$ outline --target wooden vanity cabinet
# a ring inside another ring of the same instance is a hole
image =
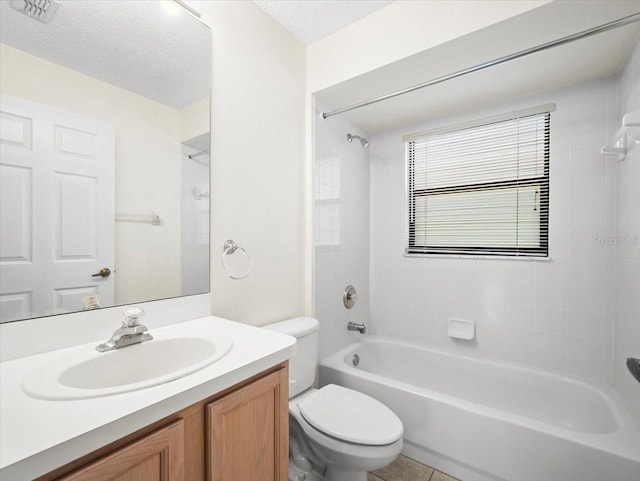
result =
[[[288,373],[286,369],[271,374],[206,406],[207,424],[207,441],[206,446],[208,457],[207,481],[283,481],[288,479],[288,431],[283,435],[283,426],[288,426]]]
[[[285,362],[142,429],[41,477],[36,481],[271,481],[288,481],[288,368]]]

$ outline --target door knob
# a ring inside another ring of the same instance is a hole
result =
[[[103,268],[97,273],[92,275],[91,277],[99,277],[106,278],[110,276],[111,272],[112,271],[108,268]]]

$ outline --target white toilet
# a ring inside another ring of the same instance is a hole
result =
[[[297,481],[366,481],[366,472],[384,467],[394,461],[402,449],[403,425],[399,418],[382,403],[362,393],[335,385],[328,385],[320,389],[311,388],[315,378],[318,356],[318,335],[319,323],[315,318],[300,317],[272,324],[264,327],[297,338],[297,353],[289,362],[290,464],[289,480]]]

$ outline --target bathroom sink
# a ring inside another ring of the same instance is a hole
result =
[[[146,388],[171,381],[195,372],[219,360],[229,352],[233,344],[231,339],[223,335],[206,331],[199,333],[191,332],[187,334],[153,333],[154,339],[141,343],[102,353],[96,351],[93,343],[68,350],[68,352],[50,363],[33,371],[25,377],[22,387],[27,394],[37,398],[55,400],[67,400],[106,396]]]

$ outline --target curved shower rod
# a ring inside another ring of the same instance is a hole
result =
[[[640,20],[640,12],[634,14],[564,37],[533,47],[486,62],[406,88],[381,96],[345,107],[326,113],[322,112],[322,118],[324,119],[389,99],[456,78],[516,59],[535,53],[575,41],[616,28],[636,22]]]

